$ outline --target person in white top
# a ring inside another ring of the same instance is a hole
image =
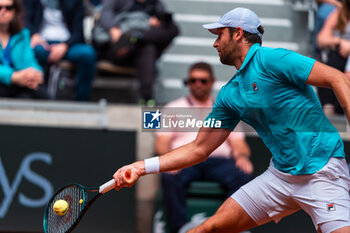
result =
[[[83,26],[84,9],[82,0],[32,0],[23,2],[26,13],[25,16],[25,25],[30,30],[31,36],[31,45],[41,66],[46,68],[48,64],[56,63],[64,59],[76,64],[77,68],[76,95],[75,99],[81,101],[86,101],[90,100],[90,95],[92,83],[95,74],[96,64],[96,53],[93,47],[84,42]]]
[[[215,181],[220,183],[224,189],[228,197],[241,186],[251,180],[253,168],[250,158],[250,149],[245,139],[245,135],[242,131],[242,127],[237,127],[235,132],[231,133],[227,140],[219,147],[214,151],[206,161],[191,167],[162,174],[162,187],[164,203],[166,209],[170,233],[178,232],[181,227],[186,223],[186,190],[190,183],[197,180]],[[194,63],[190,68],[188,77],[184,83],[189,87],[190,93],[188,96],[180,98],[171,102],[164,107],[166,108],[192,108],[194,112],[196,108],[206,108],[211,109],[214,103],[211,93],[214,82],[215,81],[212,68],[209,64],[202,62]],[[155,147],[157,154],[162,154],[193,141],[198,133],[196,132],[171,131],[173,132],[157,132]]]

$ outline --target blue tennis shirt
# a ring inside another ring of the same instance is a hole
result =
[[[272,162],[278,170],[295,175],[311,174],[321,169],[328,161],[330,157],[345,157],[342,139],[337,131],[325,116],[319,101],[312,87],[305,84],[314,64],[315,60],[288,50],[263,47],[255,43],[250,49],[241,67],[230,81],[220,90],[212,111],[207,118],[221,121],[221,128],[227,128],[233,130],[240,119],[252,126],[272,153]]]

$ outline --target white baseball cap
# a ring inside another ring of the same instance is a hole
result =
[[[212,34],[217,34],[217,29],[219,28],[230,27],[237,28],[235,27],[240,27],[245,31],[253,34],[257,34],[260,38],[262,38],[262,34],[258,31],[258,28],[261,24],[260,20],[256,14],[252,11],[246,8],[235,8],[222,16],[217,23],[205,24],[203,26],[204,28],[209,30]]]

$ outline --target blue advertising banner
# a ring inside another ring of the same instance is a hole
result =
[[[56,190],[69,183],[78,183],[88,187],[97,187],[110,180],[117,168],[135,160],[135,131],[118,131],[94,129],[57,128],[41,127],[11,126],[0,125],[0,232],[10,231],[15,232],[43,232],[42,222],[45,206]],[[135,232],[135,192],[134,187],[117,191],[113,190],[103,195],[90,209],[74,232],[94,233],[99,232]]]

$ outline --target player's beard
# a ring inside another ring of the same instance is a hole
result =
[[[236,59],[240,52],[239,49],[238,44],[231,38],[225,45],[221,47],[221,50],[219,54],[221,63],[227,65],[234,65],[235,57]]]

